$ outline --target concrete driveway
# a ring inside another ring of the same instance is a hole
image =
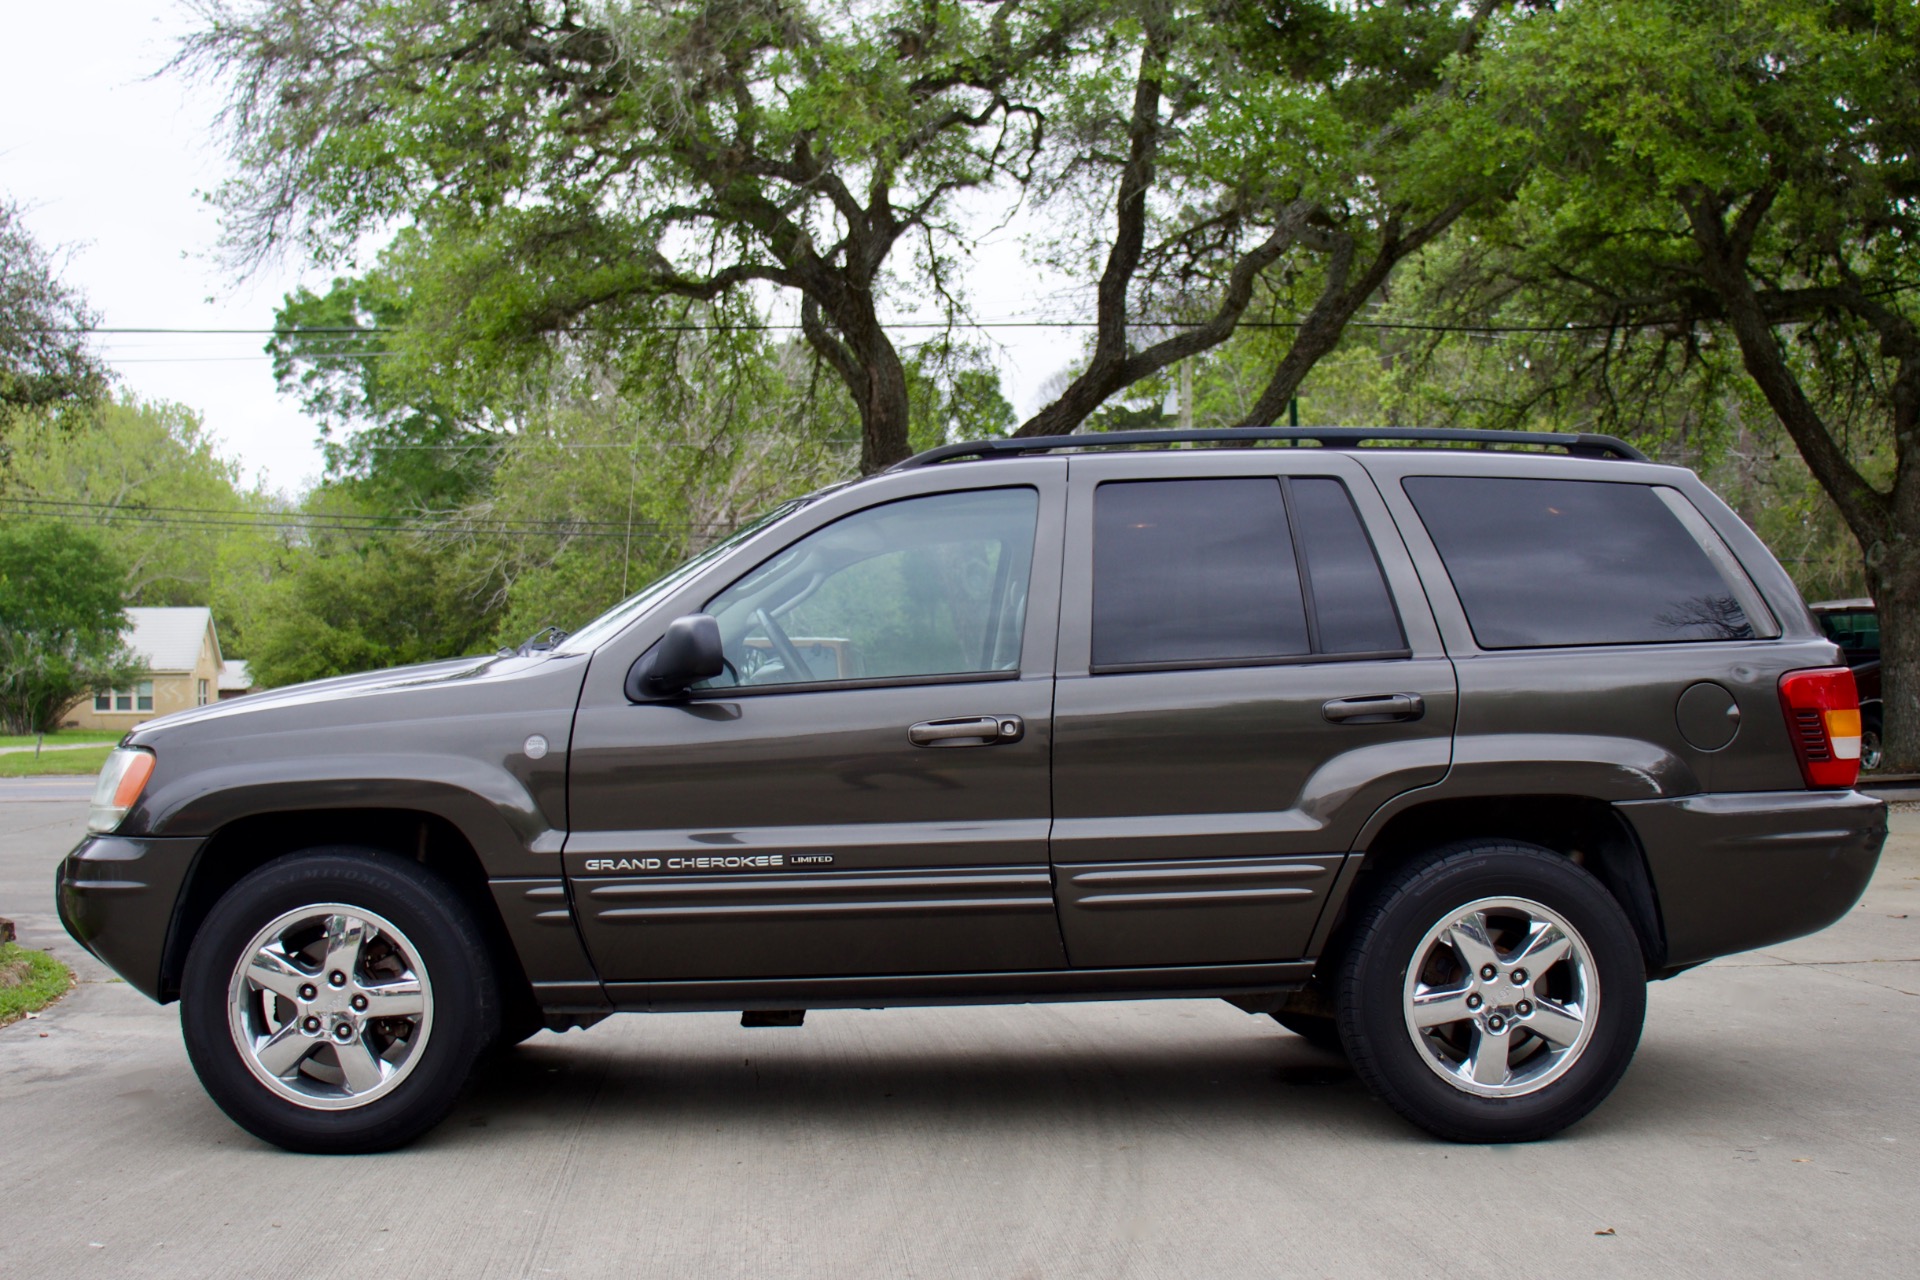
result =
[[[1822,936],[1717,963],[1654,988],[1641,1054],[1611,1102],[1558,1141],[1522,1147],[1456,1147],[1429,1140],[1368,1098],[1338,1059],[1218,1001],[812,1013],[803,1029],[743,1030],[726,1014],[614,1018],[588,1033],[542,1034],[487,1073],[446,1123],[407,1151],[361,1159],[287,1156],[234,1129],[203,1094],[182,1052],[175,1016],[114,981],[63,936],[51,912],[52,869],[82,829],[86,786],[37,779],[0,794],[0,913],[79,970],[83,985],[46,1015],[0,1032],[0,1276],[1033,1276],[1914,1276],[1920,1260],[1920,812],[1904,811],[1866,902]]]

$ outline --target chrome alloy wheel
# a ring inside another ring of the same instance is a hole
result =
[[[1590,1042],[1600,1000],[1597,966],[1585,941],[1563,917],[1533,900],[1500,897],[1472,901],[1430,929],[1414,951],[1404,984],[1404,1022],[1425,1063],[1448,1084],[1483,1098],[1526,1095],[1547,1086],[1571,1068]]]
[[[274,1093],[309,1109],[342,1110],[366,1105],[396,1089],[419,1061],[433,1028],[432,987],[415,946],[389,920],[360,908],[327,902],[284,913],[259,931],[242,952],[229,983],[229,1028],[241,1058],[253,1075]]]

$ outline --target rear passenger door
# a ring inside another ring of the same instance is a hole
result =
[[[1455,705],[1454,677],[1420,587],[1375,487],[1357,462],[1335,453],[1275,450],[1074,456],[1070,461],[1068,529],[1055,715],[1053,860],[1061,923],[1071,964],[1081,967],[1262,962],[1303,957],[1359,829],[1378,806],[1404,790],[1438,781],[1447,771]]]

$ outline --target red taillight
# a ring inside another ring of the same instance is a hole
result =
[[[1860,760],[1861,728],[1857,689],[1852,671],[1844,666],[1789,672],[1781,677],[1779,685],[1782,703],[1805,783],[1810,788],[1852,788],[1858,780]]]

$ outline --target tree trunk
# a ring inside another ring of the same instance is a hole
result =
[[[1920,769],[1920,557],[1910,537],[1900,552],[1883,545],[1867,550],[1867,581],[1878,612],[1881,637],[1881,730],[1884,755],[1883,770],[1906,773]]]
[[[873,311],[870,296],[851,293],[833,295],[840,305],[831,326],[818,300],[809,295],[802,299],[802,330],[811,347],[839,374],[858,410],[862,423],[861,475],[872,475],[910,456],[909,417],[910,409],[905,372],[897,353]]]
[[[909,429],[910,404],[904,368],[893,346],[876,324],[873,330],[873,341],[856,346],[856,357],[864,375],[861,384],[855,391],[862,422],[861,475],[873,474],[909,457],[911,452]]]

